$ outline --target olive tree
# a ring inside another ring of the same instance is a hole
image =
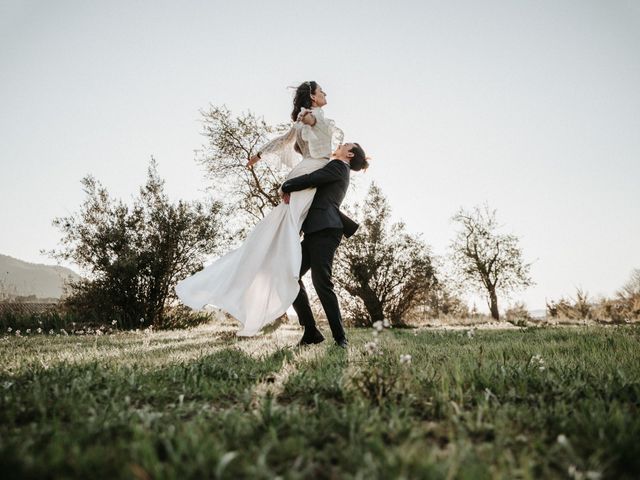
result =
[[[350,297],[345,298],[347,309],[357,325],[363,326],[370,325],[375,321],[386,320],[395,325],[402,324],[404,315],[415,307],[437,283],[434,267],[429,249],[419,237],[406,232],[405,226],[402,222],[390,223],[390,207],[387,200],[378,186],[372,184],[357,217],[360,223],[360,227],[356,234],[338,249],[335,265],[335,279],[338,285],[348,293]]]
[[[230,227],[234,227],[241,236],[254,224],[265,216],[269,210],[280,203],[278,190],[286,174],[286,170],[278,167],[267,161],[259,161],[251,168],[246,167],[248,161],[270,137],[285,130],[287,125],[271,126],[262,119],[250,112],[235,116],[225,107],[212,106],[201,112],[203,120],[203,132],[206,142],[202,149],[198,151],[196,159],[205,169],[207,176],[212,182],[211,188],[215,194],[227,207],[226,211]]]
[[[498,293],[506,294],[533,284],[529,273],[531,264],[524,261],[518,238],[512,234],[501,233],[496,217],[496,211],[486,206],[476,207],[469,211],[461,208],[452,218],[459,229],[450,247],[453,265],[461,284],[468,290],[474,290],[486,294],[491,314],[494,319],[499,320]]]

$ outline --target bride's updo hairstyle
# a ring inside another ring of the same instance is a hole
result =
[[[293,102],[293,109],[291,115],[292,121],[297,121],[298,116],[302,108],[310,109],[312,106],[312,102],[311,95],[315,94],[315,92],[318,86],[317,82],[313,81],[307,81],[298,86],[296,90]]]
[[[368,158],[367,158],[365,153],[361,146],[357,143],[354,143],[354,147],[349,151],[355,155],[350,159],[350,169],[354,171],[366,170],[369,166]]]

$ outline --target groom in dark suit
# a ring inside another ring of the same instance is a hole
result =
[[[288,204],[288,197],[291,192],[312,188],[318,188],[302,227],[304,238],[302,242],[302,261],[300,275],[300,290],[293,306],[305,331],[299,345],[317,344],[323,341],[324,337],[317,327],[302,278],[307,271],[311,270],[313,284],[327,317],[335,342],[341,347],[346,348],[348,344],[343,326],[338,300],[333,288],[332,269],[334,255],[343,235],[347,237],[353,235],[358,227],[356,223],[340,212],[339,208],[345,196],[349,183],[350,170],[358,171],[368,166],[365,153],[358,143],[347,143],[339,146],[333,154],[330,162],[324,167],[309,174],[293,178],[284,182],[281,188],[284,193],[284,201]]]

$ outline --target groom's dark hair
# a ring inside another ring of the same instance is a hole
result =
[[[366,169],[370,166],[365,153],[361,146],[357,143],[355,143],[351,150],[349,151],[355,155],[350,159],[350,169],[355,171],[359,171],[363,169]]]

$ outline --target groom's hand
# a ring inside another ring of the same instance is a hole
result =
[[[282,193],[282,197],[283,201],[285,204],[289,204],[290,202],[290,193]]]

